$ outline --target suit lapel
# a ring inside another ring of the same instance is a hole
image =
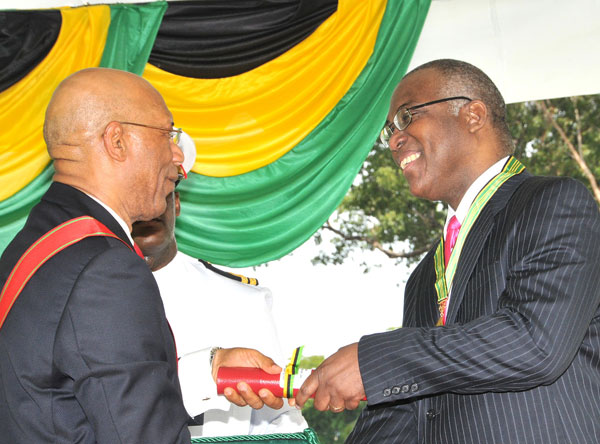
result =
[[[56,204],[66,208],[71,213],[71,217],[76,217],[86,215],[93,217],[103,224],[122,240],[133,248],[131,242],[121,226],[113,216],[100,204],[86,194],[68,185],[58,182],[53,182],[48,190],[42,199]]]
[[[434,254],[437,247],[436,245],[425,257],[412,274],[405,288],[404,311],[403,326],[408,327],[431,327],[435,325],[439,317],[439,310],[437,304],[437,296],[434,285],[436,278],[434,266]]]
[[[527,178],[532,175],[525,171],[522,173],[514,176],[505,182],[498,190],[481,211],[471,230],[468,235],[461,253],[452,286],[450,301],[446,321],[446,325],[453,323],[464,296],[464,292],[470,277],[480,257],[487,240],[495,225],[496,221],[496,216],[507,204],[514,192],[522,183]]]

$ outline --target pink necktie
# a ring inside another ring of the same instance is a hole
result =
[[[450,220],[448,226],[447,225],[446,238],[444,244],[444,251],[445,267],[447,267],[449,259],[456,242],[461,226],[455,215]]]

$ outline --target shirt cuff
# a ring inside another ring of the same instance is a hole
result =
[[[230,404],[225,397],[218,396],[216,384],[212,377],[212,368],[210,364],[210,352],[212,347],[204,349],[181,356],[178,362],[178,372],[183,398],[183,402],[189,416],[194,417],[199,415],[210,409],[228,409]]]

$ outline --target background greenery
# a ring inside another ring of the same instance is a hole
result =
[[[346,410],[340,413],[324,412],[317,411],[313,406],[313,400],[309,399],[306,403],[302,410],[303,415],[310,427],[314,429],[317,434],[321,444],[343,443],[351,431],[366,402],[362,402],[358,409],[351,411]],[[308,356],[300,360],[299,368],[311,369],[315,368],[324,360],[324,356]]]

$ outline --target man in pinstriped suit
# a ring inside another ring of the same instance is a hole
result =
[[[356,408],[365,394],[368,402],[347,443],[495,443],[499,444],[532,443],[600,443],[600,217],[596,203],[582,184],[569,178],[545,178],[532,176],[510,154],[514,151],[505,119],[505,103],[492,81],[476,67],[456,60],[436,60],[420,67],[405,76],[394,92],[382,141],[387,144],[415,196],[448,204],[448,224],[455,216],[460,227],[453,250],[444,255],[444,247],[451,242],[448,235],[421,261],[406,285],[403,329],[361,337],[359,343],[346,346],[323,362],[304,384],[296,400],[300,406],[314,392],[316,409],[337,411]]]

